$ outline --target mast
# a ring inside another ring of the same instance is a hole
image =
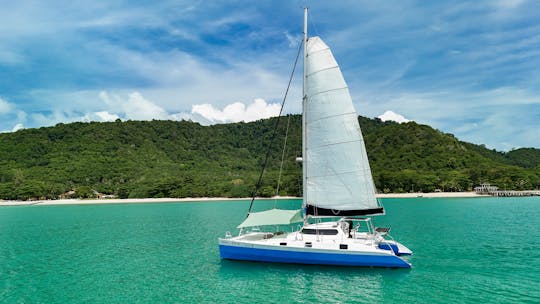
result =
[[[306,113],[307,105],[306,82],[306,72],[307,42],[308,38],[307,27],[307,22],[308,8],[304,6],[304,27],[303,32],[304,36],[303,41],[304,54],[303,59],[303,80],[302,103],[302,166],[303,178],[302,182],[303,188],[303,206],[307,206],[307,165],[306,136]]]

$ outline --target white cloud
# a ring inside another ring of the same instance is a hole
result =
[[[257,99],[252,103],[247,106],[242,103],[238,102],[233,103],[226,106],[221,110],[214,108],[214,106],[207,104],[193,105],[191,113],[199,115],[210,122],[215,123],[238,122],[243,121],[248,122],[270,117],[279,115],[280,109],[280,104],[268,104],[262,99]]]
[[[32,125],[45,126],[51,126],[60,123],[84,122],[88,122],[95,121],[100,122],[113,121],[121,117],[117,115],[106,111],[90,112],[86,113],[76,112],[61,110],[57,110],[49,113],[32,113],[26,121]]]
[[[19,123],[17,124],[12,128],[11,132],[15,132],[19,130],[24,129],[24,128],[23,124]]]
[[[283,33],[285,34],[285,35],[289,45],[289,47],[294,48],[298,47],[298,44],[302,42],[301,41],[302,36],[298,34],[299,35],[292,35],[287,31]]]
[[[175,113],[167,110],[137,91],[131,93],[121,92],[110,93],[105,91],[100,92],[84,92],[62,95],[62,102],[67,105],[51,112],[45,111],[27,114],[23,111],[14,112],[17,116],[16,120],[11,121],[12,124],[36,126],[50,126],[59,123],[69,123],[79,121],[88,122],[93,121],[104,122],[118,119],[127,120],[189,120],[205,125],[220,123],[238,122],[243,121],[248,122],[279,115],[280,104],[267,103],[264,99],[255,99],[250,105],[239,102],[232,103],[221,108],[211,104],[196,104],[192,106],[191,112],[181,112]],[[78,107],[70,106],[68,101],[73,99],[77,102],[85,101],[86,107]],[[10,104],[0,99],[0,108],[5,110],[13,108]],[[46,92],[36,95],[45,98],[50,98]]]
[[[119,116],[115,114],[112,114],[107,111],[102,111],[98,112],[93,113],[102,120],[100,121],[114,121],[117,119],[119,119]]]
[[[125,93],[111,93],[104,91],[100,91],[96,99],[102,103],[94,102],[93,109],[88,108],[81,111],[72,111],[68,107],[48,113],[35,113],[31,114],[30,119],[32,123],[42,126],[47,125],[53,125],[60,122],[65,123],[77,121],[113,121],[117,119],[146,120],[189,120],[206,125],[218,123],[240,122],[241,121],[248,122],[279,115],[280,109],[280,104],[267,103],[264,99],[256,99],[250,104],[246,104],[239,102],[232,103],[225,106],[221,109],[211,104],[196,104],[192,106],[191,112],[184,112],[172,113],[166,110],[153,101],[148,99],[139,92]]]
[[[159,84],[157,87],[151,87],[137,90],[146,98],[155,102],[160,106],[171,110],[184,111],[194,104],[204,104],[210,101],[214,105],[223,107],[234,101],[248,101],[257,98],[263,98],[270,100],[281,98],[283,90],[287,83],[289,71],[283,73],[268,67],[278,65],[275,58],[269,59],[265,58],[254,61],[247,58],[219,58],[227,63],[223,66],[176,51],[146,55],[137,54],[131,51],[113,49],[106,53],[123,54],[118,60],[129,72]],[[296,82],[291,88],[290,93],[291,100],[301,94],[301,89]]]
[[[153,119],[165,119],[169,116],[166,111],[157,105],[150,101],[146,99],[138,92],[135,92],[129,95],[128,103],[124,106],[126,118],[131,119],[138,119],[142,120]]]
[[[20,110],[16,112],[17,121],[25,121],[27,116],[26,112],[22,111],[21,112]]]
[[[13,108],[13,105],[1,98],[0,99],[0,114],[5,114],[9,113]]]
[[[405,123],[410,121],[410,120],[405,118],[405,117],[390,110],[389,110],[380,115],[377,117],[383,121],[394,121],[400,123]]]
[[[131,93],[127,99],[115,94],[111,95],[106,92],[100,92],[99,96],[112,111],[122,113],[125,119],[141,120],[162,119],[168,119],[169,115],[165,110],[151,101],[146,99],[138,92]],[[107,116],[102,112],[98,112],[102,114],[95,113],[102,118],[111,116],[109,115],[116,115],[115,119],[120,117],[116,114],[112,114],[107,112]]]
[[[405,92],[394,95],[384,91],[379,95],[363,95],[360,104],[366,113],[360,113],[369,117],[377,116],[389,109],[402,114],[407,118],[443,131],[452,133],[461,140],[483,145],[500,150],[508,150],[513,147],[536,147],[540,141],[539,122],[537,118],[540,114],[540,99],[538,95],[518,87],[502,87],[490,90],[472,91]],[[518,118],[520,123],[515,123]]]
[[[116,114],[112,114],[106,111],[101,111],[99,112],[87,113],[81,116],[68,116],[68,120],[75,121],[92,122],[90,121],[105,122],[109,122],[114,121],[120,117]]]

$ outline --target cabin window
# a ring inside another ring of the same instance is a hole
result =
[[[311,229],[306,228],[302,229],[301,233],[311,235],[317,235],[315,234],[322,235],[336,235],[338,234],[338,230],[334,229]]]

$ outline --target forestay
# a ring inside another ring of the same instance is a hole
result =
[[[339,67],[327,45],[318,37],[310,37],[307,43],[307,54],[305,59],[306,69],[306,85],[305,89],[307,100],[304,111],[305,119],[305,124],[304,128],[306,144],[304,154],[304,165],[307,166],[306,173],[306,192],[304,197],[307,210],[307,214],[326,215],[358,215],[383,213],[383,209],[379,205],[375,196],[375,190],[365,147],[357,117],[348,89]]]

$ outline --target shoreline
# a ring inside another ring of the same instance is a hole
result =
[[[489,197],[489,195],[484,195],[478,194],[473,191],[468,192],[445,192],[413,193],[390,193],[384,194],[380,193],[376,194],[377,198],[423,198],[421,197],[428,198],[460,198],[483,197]]]
[[[49,200],[27,201],[20,201],[0,200],[0,206],[18,206],[41,205],[78,205],[101,204],[151,203],[163,203],[194,202],[227,201],[240,201],[251,200],[251,198],[234,198],[212,197],[202,197],[198,198],[146,198],[124,199],[69,199]],[[474,192],[434,192],[430,193],[399,193],[377,194],[377,198],[463,198],[486,197],[490,197],[487,195],[480,195]],[[301,197],[283,196],[284,197],[272,198],[255,198],[258,200],[288,199],[301,199]]]

